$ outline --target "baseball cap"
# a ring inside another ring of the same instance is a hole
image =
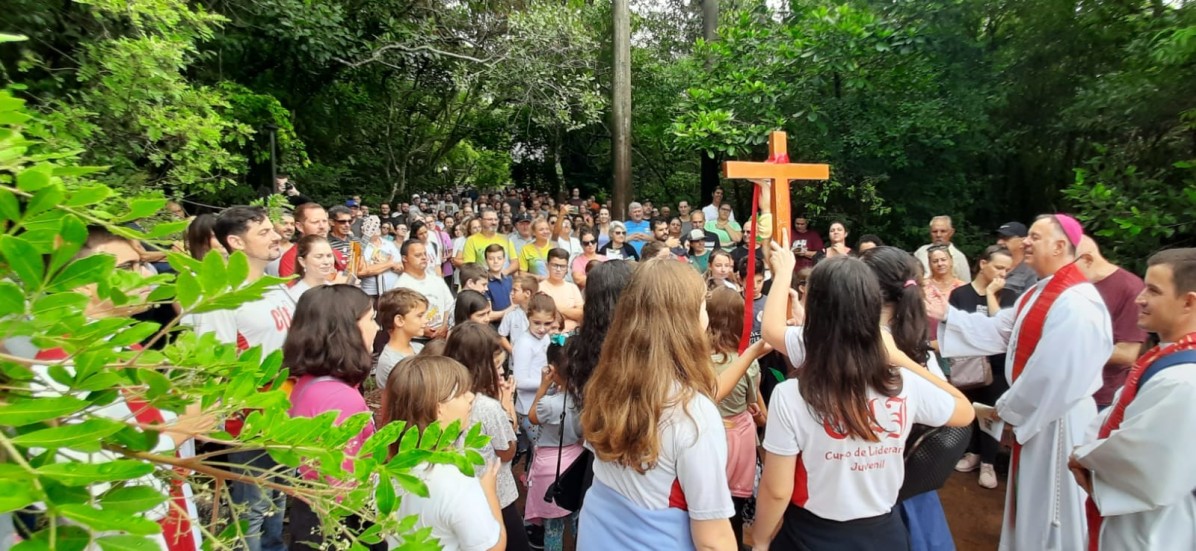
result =
[[[998,236],[1007,237],[1026,237],[1028,232],[1026,226],[1019,222],[1008,222],[999,227],[996,232]]]
[[[689,241],[705,241],[705,232],[700,229],[692,229],[689,234]]]
[[[527,213],[520,213],[515,215],[513,220],[515,223],[526,222],[530,222],[532,219],[531,215]]]
[[[357,207],[358,203],[354,200],[350,199],[346,201],[345,205],[349,207]]]

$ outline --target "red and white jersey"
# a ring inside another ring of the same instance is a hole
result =
[[[237,344],[238,350],[242,351],[254,346],[261,346],[263,356],[282,348],[290,326],[296,302],[282,284],[266,290],[261,299],[243,304],[235,310],[224,310],[193,315],[184,320],[184,324],[190,325],[197,334],[213,332],[221,342]]]
[[[773,391],[769,406],[769,420],[763,445],[768,452],[780,456],[797,456],[796,474],[791,502],[824,519],[843,521],[872,517],[888,513],[894,505],[904,478],[903,454],[907,438],[914,423],[936,426],[944,425],[954,410],[954,400],[948,393],[916,375],[906,375],[903,370],[902,392],[889,398],[868,390],[870,412],[876,421],[873,429],[880,441],[868,442],[850,436],[832,421],[818,418],[801,395],[798,380],[792,379],[779,384]]]

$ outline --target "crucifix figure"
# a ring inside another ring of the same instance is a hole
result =
[[[728,161],[724,163],[724,177],[730,179],[769,180],[771,185],[767,186],[769,197],[761,197],[761,203],[767,202],[771,209],[761,209],[767,212],[772,212],[772,227],[768,229],[772,238],[785,247],[789,246],[790,203],[789,184],[790,180],[829,180],[830,165],[824,164],[811,164],[789,163],[786,132],[773,130],[769,138],[769,158],[766,162]],[[753,223],[753,232],[759,230]]]

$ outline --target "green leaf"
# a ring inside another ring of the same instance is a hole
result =
[[[89,402],[71,396],[62,396],[46,398],[36,398],[0,406],[0,425],[17,427],[60,417],[77,412],[87,406]]]
[[[393,484],[388,478],[384,476],[379,480],[375,491],[376,505],[378,512],[382,515],[388,515],[392,513],[397,506],[396,496]]]
[[[85,187],[75,190],[63,204],[67,207],[82,207],[96,204],[108,198],[113,192],[112,188],[102,185],[95,185]]]
[[[51,548],[49,540],[50,532],[47,528],[41,530],[28,539],[12,547],[12,551],[83,551],[91,541],[91,537],[87,530],[78,526],[64,526],[60,524],[56,536],[55,545]]]
[[[24,313],[26,304],[25,301],[25,295],[17,285],[9,281],[0,281],[0,316]]]
[[[44,212],[59,206],[63,202],[64,194],[63,190],[55,185],[43,188],[36,192],[27,204],[25,216],[27,217]]]
[[[199,299],[201,292],[200,284],[196,277],[189,271],[184,270],[177,273],[175,286],[176,294],[176,298],[183,310],[187,310],[194,306]]]
[[[226,277],[226,267],[221,255],[212,255],[208,254],[203,260],[201,268],[198,274],[198,278],[203,292],[207,297],[214,297],[222,292],[228,284]],[[244,256],[243,252],[238,251],[233,254],[234,257],[238,255]]]
[[[35,479],[25,474],[24,478],[7,478],[4,485],[4,491],[0,493],[0,513],[4,513],[23,508],[42,499],[38,494],[33,483]]]
[[[140,461],[123,459],[104,463],[53,463],[35,469],[40,476],[51,478],[62,484],[70,486],[82,486],[100,482],[136,479],[149,474],[153,471],[153,465]]]
[[[85,451],[98,451],[103,439],[124,428],[125,424],[114,420],[102,418],[93,418],[80,423],[67,424],[36,431],[12,438],[14,443],[27,448],[34,447],[50,449],[67,448],[73,448]]]
[[[0,190],[0,216],[5,220],[15,221],[21,218],[19,203],[13,193],[7,190]]]
[[[391,476],[406,492],[427,498],[429,494],[426,485],[418,478],[409,474],[394,473]]]
[[[149,217],[155,214],[163,208],[166,203],[166,199],[154,198],[136,198],[129,202],[130,208],[128,212],[114,220],[115,223],[123,223]]]
[[[105,510],[122,511],[131,514],[146,511],[164,502],[168,497],[148,486],[130,486],[111,490],[101,498],[100,503]]]
[[[107,536],[97,539],[96,542],[103,551],[159,551],[160,547],[155,540],[140,536],[128,535],[119,535],[115,536]]]
[[[43,189],[51,184],[51,178],[48,170],[42,167],[24,169],[17,177],[17,187],[22,191],[30,193]]]
[[[44,264],[38,251],[24,239],[7,235],[0,235],[0,253],[8,264],[10,268],[25,285],[27,289],[40,288],[44,275]]]
[[[160,533],[162,528],[156,523],[141,517],[127,515],[126,513],[95,508],[81,504],[68,504],[59,506],[58,510],[64,517],[89,527],[97,531],[123,531],[135,535],[150,535]]]
[[[85,225],[76,216],[64,216],[61,221],[55,245],[51,256],[50,271],[55,272],[72,260],[75,255],[82,247],[87,237],[88,233]]]
[[[70,291],[91,283],[96,283],[101,280],[115,268],[115,257],[109,254],[95,254],[87,257],[80,258],[70,263],[60,272],[52,278],[47,288],[49,292],[57,292]]]
[[[24,41],[29,39],[23,35],[4,33],[0,33],[0,43],[15,42]]]

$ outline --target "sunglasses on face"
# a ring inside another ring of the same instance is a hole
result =
[[[339,219],[334,221],[337,224],[348,224],[352,222],[352,220],[350,219]]]
[[[622,231],[616,231],[612,233],[615,235],[625,235],[626,232]]]
[[[592,240],[584,240],[580,243],[584,246],[590,246],[596,244],[596,241]]]

